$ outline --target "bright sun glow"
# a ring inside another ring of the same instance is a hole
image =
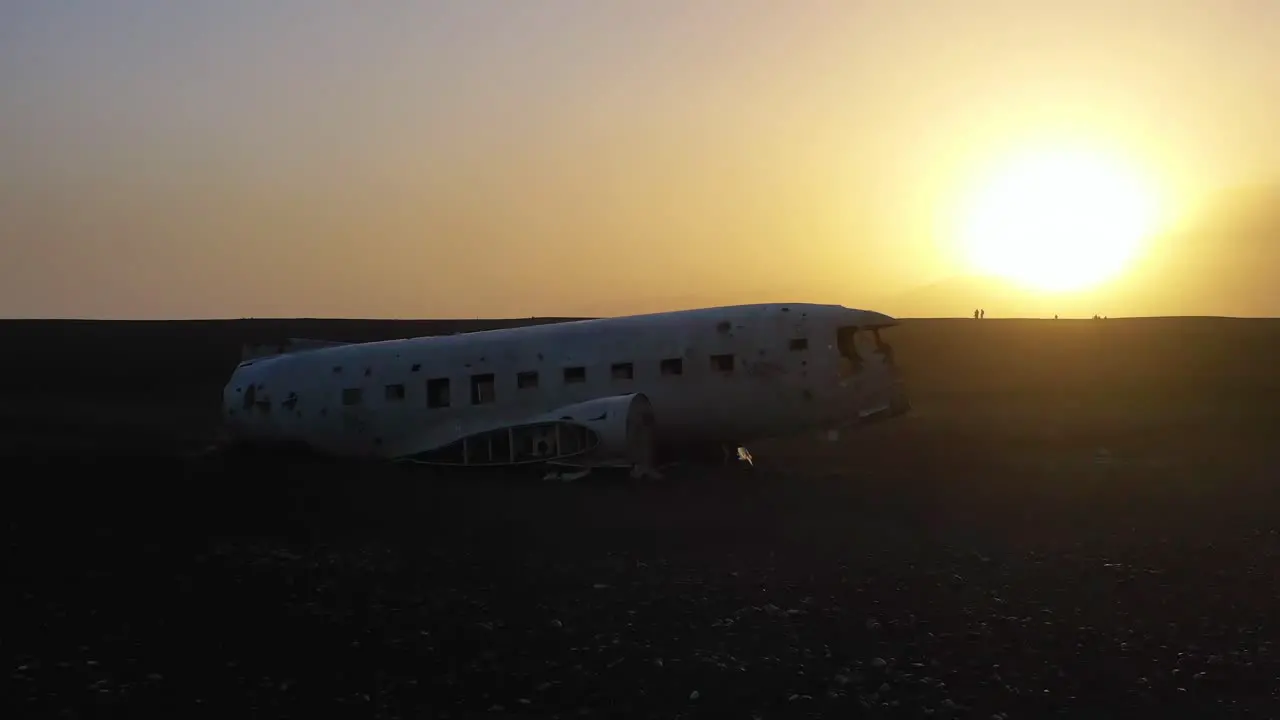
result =
[[[1004,168],[983,187],[968,208],[961,234],[970,260],[979,270],[1044,290],[1057,291],[1080,289],[1111,279],[1127,267],[1155,227],[1156,204],[1152,193],[1133,173],[1106,159],[1078,152],[1047,152],[1023,156]]]

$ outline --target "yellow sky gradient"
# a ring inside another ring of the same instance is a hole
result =
[[[559,0],[522,4],[486,0],[370,6],[322,0],[196,4],[114,0],[63,7],[26,0],[0,8],[0,158],[0,315],[159,318],[269,316],[442,317],[614,314],[712,304],[776,300],[834,302],[906,315],[961,315],[982,304],[992,316],[1046,313],[1280,315],[1280,294],[1266,291],[1280,266],[1280,174],[1280,4],[1268,2],[870,2],[596,2]],[[1067,298],[1022,292],[971,277],[958,221],[979,180],[1012,153],[1071,145],[1087,146],[1136,167],[1161,199],[1163,227],[1131,270],[1109,285]]]

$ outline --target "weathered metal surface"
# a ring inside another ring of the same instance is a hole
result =
[[[467,438],[528,425],[561,408],[640,393],[651,406],[654,441],[744,443],[755,438],[858,421],[865,414],[891,404],[897,375],[892,356],[876,330],[897,322],[879,313],[830,305],[762,304],[582,321],[361,344],[327,344],[308,340],[291,351],[242,361],[224,390],[224,416],[232,433],[242,439],[301,442],[328,454],[398,458],[425,455]]]

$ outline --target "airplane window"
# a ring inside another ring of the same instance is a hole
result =
[[[611,368],[611,374],[613,379],[618,380],[628,380],[633,378],[633,364],[629,362],[622,362],[618,363],[614,363]]]
[[[660,371],[662,375],[682,375],[682,358],[669,358],[661,361],[660,366]]]
[[[445,408],[450,406],[450,383],[449,378],[434,378],[427,381],[427,402],[429,408]]]
[[[724,373],[731,373],[734,368],[734,358],[733,354],[710,355],[710,364],[713,371]]]
[[[342,404],[345,406],[352,406],[360,404],[362,396],[362,392],[360,388],[346,388],[342,390]]]
[[[250,384],[244,392],[243,401],[243,409],[247,411],[253,407],[255,400],[256,386]]]
[[[387,400],[396,401],[403,400],[406,394],[405,387],[403,384],[393,384],[385,386],[385,399]]]
[[[494,376],[492,373],[476,374],[471,377],[471,402],[473,405],[494,403],[495,398],[495,386]]]
[[[517,385],[518,389],[530,389],[537,388],[539,384],[539,376],[537,371],[525,371],[517,373]]]
[[[564,383],[577,383],[584,382],[586,378],[586,374],[585,367],[569,367],[564,369]]]
[[[789,349],[793,351],[802,351],[808,348],[807,338],[795,338],[790,340]]]
[[[837,329],[837,347],[840,354],[844,359],[848,360],[851,365],[848,369],[855,373],[861,368],[862,360],[857,351],[856,342],[858,326],[846,326]]]
[[[892,346],[881,337],[880,328],[873,329],[873,335],[876,346],[876,350],[882,355],[887,363],[891,365],[894,364],[894,352]]]

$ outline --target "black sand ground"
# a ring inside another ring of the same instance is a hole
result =
[[[1207,320],[913,321],[893,332],[918,411],[832,444],[802,437],[752,447],[763,466],[751,473],[685,472],[651,484],[600,480],[560,485],[309,463],[232,476],[182,460],[209,437],[220,387],[242,344],[295,336],[366,339],[454,329],[425,323],[13,323],[0,325],[5,352],[2,436],[10,606],[0,643],[7,658],[3,717],[840,717],[1130,717],[1139,713],[1206,717],[1280,715],[1280,444],[1280,322]]]

